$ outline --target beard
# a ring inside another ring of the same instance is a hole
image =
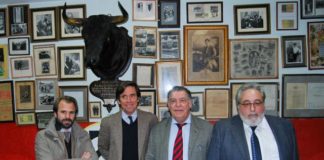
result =
[[[56,119],[56,123],[60,129],[61,128],[67,129],[71,127],[72,127],[72,126],[74,122],[74,120],[70,119],[65,119],[59,120],[57,117]]]
[[[240,117],[243,122],[244,123],[249,126],[258,126],[256,125],[260,124],[264,117],[264,113],[260,114],[262,115],[253,114],[253,115],[246,116],[248,117],[241,115],[243,114],[239,114]]]

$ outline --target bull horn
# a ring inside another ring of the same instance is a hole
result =
[[[118,4],[118,5],[123,15],[121,16],[114,16],[110,17],[112,18],[112,23],[116,24],[116,25],[124,23],[128,20],[128,14],[127,12],[120,3],[119,1]]]
[[[87,18],[69,18],[66,14],[66,2],[63,9],[62,15],[64,22],[70,25],[76,26],[80,26],[79,27],[83,25],[83,24],[86,19]]]

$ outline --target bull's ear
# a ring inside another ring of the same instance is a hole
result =
[[[127,12],[123,7],[119,1],[118,0],[118,5],[122,13],[122,16],[113,16],[111,17],[112,21],[112,23],[116,24],[116,25],[125,23],[126,21],[127,23],[128,18],[128,14]]]
[[[86,20],[86,18],[78,18],[68,17],[66,14],[66,4],[65,2],[63,10],[62,15],[64,22],[70,25],[77,26],[82,26],[83,24]]]

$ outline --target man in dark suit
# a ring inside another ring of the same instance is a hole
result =
[[[237,115],[229,119],[218,122],[214,126],[211,143],[209,147],[208,156],[208,160],[220,160],[224,159],[233,160],[250,160],[260,159],[279,160],[277,159],[286,160],[294,160],[298,159],[298,153],[294,128],[290,122],[282,118],[265,115],[265,108],[264,104],[266,95],[260,86],[256,84],[244,84],[239,89],[236,96],[237,106],[239,115]]]
[[[206,121],[196,117],[190,114],[190,110],[192,106],[192,97],[190,91],[184,87],[180,86],[175,86],[172,90],[168,92],[168,103],[167,103],[169,110],[171,113],[171,117],[165,119],[152,128],[149,139],[148,150],[145,159],[150,160],[206,160],[207,151],[211,136],[212,129],[212,125]]]

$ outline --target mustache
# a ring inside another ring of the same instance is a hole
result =
[[[70,119],[66,118],[66,119],[61,120],[63,121],[67,121],[72,122],[72,119]]]

